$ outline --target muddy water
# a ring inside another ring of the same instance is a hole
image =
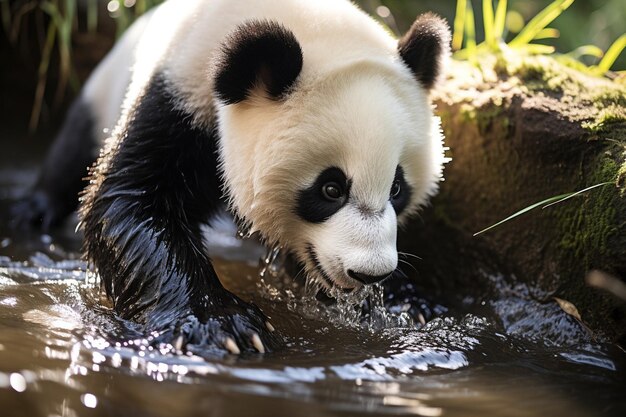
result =
[[[487,300],[468,300],[461,308],[438,308],[425,326],[404,321],[402,316],[380,312],[378,319],[364,324],[344,312],[345,306],[327,305],[301,294],[303,289],[267,272],[262,280],[259,276],[260,249],[252,242],[233,239],[231,234],[220,234],[214,243],[218,271],[230,289],[261,306],[287,343],[283,350],[266,355],[228,356],[210,359],[163,354],[125,336],[132,332],[132,325],[117,318],[101,301],[96,277],[88,272],[79,257],[80,238],[73,233],[74,222],[52,235],[14,233],[7,226],[6,202],[18,195],[33,176],[33,167],[7,164],[0,167],[0,376],[0,415],[5,416],[276,416],[381,415],[462,416],[567,416],[626,415],[626,356],[621,349],[593,337],[573,319],[562,312],[555,303],[534,302],[530,289],[506,283],[502,277],[491,277],[499,291]]]

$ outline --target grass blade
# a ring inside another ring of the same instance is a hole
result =
[[[577,59],[583,56],[591,56],[597,58],[601,58],[605,53],[598,47],[594,45],[583,45],[566,54],[566,55],[571,57]]]
[[[76,13],[76,2],[73,0],[65,0],[64,15],[60,16],[60,22],[58,38],[59,40],[58,46],[60,59],[59,66],[59,79],[57,84],[57,88],[54,101],[54,106],[59,106],[65,93],[71,70],[71,44],[72,30],[74,22],[74,18]]]
[[[93,33],[97,30],[98,16],[98,0],[90,0],[87,5],[87,27],[88,31]]]
[[[529,54],[540,55],[542,54],[549,55],[555,52],[555,48],[552,46],[540,44],[525,44],[517,49]]]
[[[8,38],[10,32],[11,22],[11,7],[8,0],[0,0],[0,12],[2,16],[2,22],[3,28]]]
[[[10,18],[12,18],[9,39],[11,43],[17,42],[18,37],[21,32],[22,24],[23,17],[27,15],[30,12],[37,9],[38,3],[34,1],[19,5],[18,4],[15,11]]]
[[[476,48],[475,25],[475,21],[474,17],[473,8],[470,1],[467,3],[466,16],[465,28],[466,40],[466,48],[470,59],[474,59],[476,55]]]
[[[534,40],[547,39],[551,39],[558,38],[560,35],[560,31],[554,28],[544,28],[535,36]]]
[[[453,50],[457,51],[461,49],[463,41],[465,19],[466,19],[467,0],[457,0],[456,12],[454,22],[454,30],[452,42],[452,46]]]
[[[148,5],[146,4],[146,0],[137,0],[135,4],[135,13],[138,17],[139,16],[145,13],[148,7],[153,5]]]
[[[519,47],[527,44],[534,39],[538,33],[551,23],[565,10],[572,4],[574,0],[555,0],[548,6],[535,16],[509,44],[512,47]]]
[[[499,42],[503,40],[503,37],[506,20],[507,4],[507,0],[499,0],[496,11],[494,22],[494,31],[493,35],[495,39]]]
[[[521,215],[541,206],[564,198],[569,196],[569,192],[568,194],[564,194],[547,199],[534,204],[523,209],[494,224],[480,231],[473,234],[473,236],[476,236],[492,229]]]
[[[46,87],[46,83],[51,54],[55,42],[55,38],[57,31],[54,24],[50,22],[48,29],[40,63],[38,69],[38,79],[33,106],[29,123],[29,128],[30,132],[34,132],[39,124],[39,120],[43,103],[43,98]]]
[[[525,208],[494,224],[474,234],[473,236],[476,236],[494,228],[519,216],[539,207],[543,206],[542,209],[544,209],[555,204],[557,204],[568,199],[581,194],[597,187],[604,186],[613,183],[611,182],[603,182],[605,183],[596,184],[581,190],[560,195],[548,198]]]
[[[576,196],[590,190],[598,187],[605,186],[611,184],[613,184],[613,182],[603,182],[605,183],[600,183],[575,192],[571,193],[565,197],[553,202],[551,202],[543,207],[541,208],[543,209],[559,203],[566,200]]]
[[[483,22],[485,37],[485,42],[489,48],[496,48],[497,42],[494,37],[494,14],[492,0],[483,0],[482,4],[483,12]]]
[[[597,67],[599,71],[603,73],[609,71],[611,67],[617,59],[626,46],[626,34],[623,34],[611,45],[600,62]]]

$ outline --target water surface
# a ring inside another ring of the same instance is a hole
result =
[[[345,310],[347,306],[328,305],[302,295],[303,289],[288,279],[267,272],[259,277],[261,249],[253,242],[237,240],[225,232],[214,241],[216,267],[225,284],[243,298],[258,303],[287,342],[282,350],[265,355],[225,356],[208,359],[158,352],[139,339],[128,338],[134,326],[117,318],[101,298],[98,281],[80,259],[80,237],[73,232],[75,221],[51,235],[11,231],[7,226],[7,203],[23,191],[34,175],[33,165],[3,164],[0,173],[0,395],[3,416],[204,416],[211,415],[254,416],[398,415],[445,416],[626,416],[626,356],[622,350],[588,331],[553,302],[539,301],[534,290],[511,282],[505,277],[490,277],[497,293],[484,299],[468,299],[459,306],[428,305],[428,324],[412,323],[397,307],[392,314],[382,311],[365,325]]]

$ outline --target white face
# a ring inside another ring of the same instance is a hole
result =
[[[269,242],[283,244],[305,267],[307,276],[324,288],[336,287],[351,289],[380,281],[394,272],[398,263],[396,244],[398,223],[423,204],[436,190],[443,161],[443,153],[438,124],[434,118],[425,92],[411,76],[392,78],[364,68],[345,72],[317,83],[314,88],[297,90],[283,103],[242,103],[220,109],[220,125],[225,179],[231,195],[231,203],[241,217],[246,219]]]

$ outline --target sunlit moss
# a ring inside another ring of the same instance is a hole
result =
[[[479,58],[475,64],[453,61],[451,65],[449,81],[456,86],[452,89],[446,88],[446,92],[454,91],[455,101],[465,103],[460,112],[468,119],[476,120],[483,132],[488,121],[500,115],[506,104],[507,96],[500,94],[484,94],[483,90],[496,83],[506,83],[511,95],[532,96],[543,96],[552,108],[574,122],[580,123],[581,127],[593,134],[601,133],[610,125],[613,131],[622,129],[614,124],[626,123],[626,86],[581,72],[564,65],[561,61],[550,56],[532,56],[510,52],[498,55],[487,55]],[[493,110],[485,110],[482,102],[487,96]],[[481,107],[480,113],[475,109]],[[467,67],[474,67],[473,71]]]
[[[585,269],[599,267],[604,259],[619,257],[619,252],[624,248],[617,242],[620,238],[620,225],[618,208],[622,203],[619,189],[615,186],[603,187],[573,203],[565,205],[558,211],[558,226],[561,238],[559,245],[563,250],[563,257],[576,259],[584,265]],[[619,165],[613,158],[605,154],[600,154],[591,166],[596,167],[586,180],[590,183],[606,181],[614,181],[619,171],[625,167]]]

